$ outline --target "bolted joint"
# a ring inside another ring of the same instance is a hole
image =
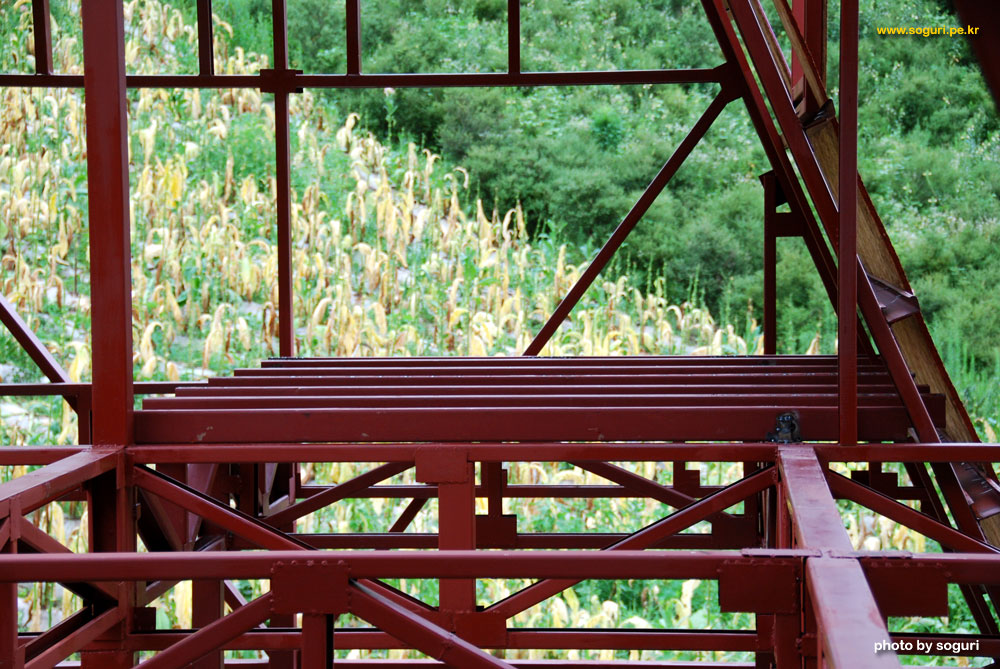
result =
[[[260,88],[261,92],[268,93],[303,93],[303,88],[295,86],[295,82],[298,76],[303,74],[303,70],[291,69],[261,69],[259,72],[261,83]]]
[[[428,446],[417,448],[415,455],[415,478],[417,482],[434,484],[451,483],[466,483],[473,477],[473,464],[469,462],[467,449],[456,447]]]
[[[271,570],[272,614],[292,614],[296,613],[337,615],[347,613],[349,608],[349,591],[350,583],[348,566],[340,562],[332,562],[328,560],[303,559],[276,563]]]

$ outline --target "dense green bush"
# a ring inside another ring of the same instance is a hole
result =
[[[861,6],[860,170],[917,291],[936,336],[963,341],[970,361],[991,365],[1000,340],[994,261],[1000,214],[1000,122],[965,40],[946,37],[878,37],[876,27],[955,24],[946,0],[865,0]],[[522,202],[532,234],[557,233],[570,244],[570,261],[579,262],[605,240],[710,101],[716,89],[702,85],[511,90],[459,89],[327,91],[321,100],[337,118],[357,110],[364,128],[402,144],[411,140],[470,170],[473,192],[501,211]],[[740,103],[727,109],[637,228],[624,250],[637,272],[665,275],[672,300],[698,295],[716,314],[742,314],[750,304],[759,319],[762,197],[757,177],[769,168]],[[522,0],[522,61],[526,70],[711,67],[722,59],[698,0]],[[502,71],[506,68],[506,3],[501,0],[388,0],[364,5],[362,35],[365,72]],[[820,331],[826,351],[832,350],[834,320],[809,255],[793,239],[779,245],[780,348],[799,351]],[[322,0],[287,0],[290,64],[310,72],[345,72],[344,4]],[[214,0],[215,13],[234,27],[233,43],[249,51],[272,51],[269,0]],[[252,134],[236,134],[235,173],[259,173],[269,154]],[[834,94],[837,80],[838,2],[831,2],[829,78]],[[209,146],[200,160],[224,165],[222,148]],[[72,23],[59,1],[52,6],[57,23]],[[178,5],[193,14],[194,2]]]

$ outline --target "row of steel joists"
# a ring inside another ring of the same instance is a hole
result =
[[[175,397],[147,399],[136,417],[137,440],[141,443],[271,441],[304,441],[637,440],[761,440],[774,430],[779,414],[797,413],[798,437],[807,440],[835,440],[838,427],[838,376],[835,357],[756,356],[741,358],[700,358],[471,359],[459,362],[440,359],[409,361],[351,360],[274,360],[259,369],[237,370],[233,377],[211,379],[206,385],[178,388]],[[861,435],[868,441],[905,440],[911,424],[908,413],[880,359],[864,359],[858,369]],[[923,398],[932,415],[944,424],[944,398],[926,393]]]
[[[171,476],[129,463],[133,457],[98,451],[81,452],[0,487],[0,538],[8,551],[27,555],[0,556],[0,582],[59,581],[86,599],[82,611],[39,636],[14,634],[10,613],[17,600],[6,588],[3,615],[6,659],[42,667],[81,648],[90,667],[128,664],[135,650],[162,650],[147,666],[173,667],[204,657],[219,665],[219,649],[265,649],[278,659],[298,648],[302,666],[324,666],[329,649],[409,647],[457,666],[509,666],[479,649],[582,648],[743,651],[756,653],[759,666],[799,666],[819,658],[834,667],[897,666],[894,655],[875,650],[893,639],[916,645],[913,635],[888,635],[882,619],[889,615],[947,615],[947,583],[977,588],[997,582],[995,550],[895,500],[921,496],[883,480],[874,488],[827,471],[812,445],[718,446],[717,458],[741,452],[758,460],[732,485],[699,488],[690,478],[677,489],[661,486],[654,498],[670,495],[675,512],[596,551],[520,552],[474,551],[477,533],[496,531],[493,522],[476,523],[475,496],[490,492],[475,486],[471,457],[476,447],[440,446],[411,453],[418,477],[434,487],[440,500],[436,551],[357,553],[318,551],[293,530],[295,520],[312,507],[281,515],[296,504],[265,510],[258,502],[242,511]],[[584,579],[692,579],[718,580],[720,610],[756,612],[757,631],[572,631],[508,628],[507,620]],[[916,530],[959,553],[950,555],[854,554],[830,490]],[[91,527],[92,549],[106,554],[72,555],[29,523],[24,515],[82,485],[95,509],[108,496],[118,520],[111,528]],[[715,522],[742,501],[745,514],[758,514],[762,533],[745,536],[746,548],[732,552],[643,551],[705,520]],[[197,631],[158,632],[143,608],[181,579],[198,582]],[[157,521],[161,535],[172,535],[170,506],[180,510],[186,526],[199,519],[195,552],[115,553],[152,533],[129,521],[130,500],[139,501],[140,516]],[[474,578],[541,578],[504,600],[476,604]],[[440,602],[435,607],[402,594],[380,578],[440,578]],[[974,638],[925,637],[930,652],[948,641],[980,641],[960,653],[992,655],[1000,641],[989,635]],[[270,578],[270,594],[246,604],[226,580]],[[356,488],[365,488],[411,465],[407,461],[380,466]],[[337,616],[349,612],[377,628],[366,631],[330,627]],[[668,459],[683,451],[666,445],[645,453]],[[642,482],[622,477],[627,494],[641,495]],[[220,553],[241,543],[265,551]],[[606,462],[579,462],[614,477]],[[874,469],[863,480],[876,485],[881,475]],[[342,490],[326,502],[350,496]],[[326,494],[318,491],[297,504]],[[683,504],[692,490],[701,494]],[[222,618],[224,604],[234,612]],[[912,587],[915,573],[922,587]]]

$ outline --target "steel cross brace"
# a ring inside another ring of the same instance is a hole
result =
[[[774,468],[769,468],[751,475],[660,520],[606,548],[603,552],[644,549],[664,537],[678,533],[702,520],[711,514],[719,512],[774,484],[776,480]],[[556,579],[540,581],[487,608],[487,612],[494,612],[507,619],[578,583],[578,579]]]

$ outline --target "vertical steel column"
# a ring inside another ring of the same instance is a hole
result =
[[[224,609],[224,581],[194,579],[192,583],[192,628],[204,628],[223,617]],[[209,653],[189,666],[193,669],[222,669],[224,665],[222,651],[217,650]]]
[[[776,354],[776,234],[775,225],[776,203],[776,179],[772,171],[761,178],[764,188],[764,227],[763,266],[763,336],[764,354],[769,355]]]
[[[334,616],[326,614],[317,614],[303,613],[302,618],[302,643],[300,669],[328,669],[333,666],[333,638]]]
[[[87,1],[82,4],[82,21],[86,118],[90,253],[91,263],[93,390],[93,444],[123,446],[133,442],[133,386],[129,198],[123,8],[120,2]]]
[[[0,588],[0,669],[10,669],[23,666],[23,649],[19,647],[18,634],[18,606],[17,583],[1,583]],[[11,532],[10,537],[4,545],[0,545],[0,554],[7,554],[16,553],[16,528],[15,523],[19,521],[21,516],[18,502],[18,508],[14,509],[6,521]],[[0,523],[1,530],[4,523]]]
[[[35,61],[35,70],[37,74],[52,74],[51,25],[49,6],[49,0],[32,0],[34,49]]]
[[[857,444],[857,327],[856,322],[858,289],[857,282],[857,187],[858,41],[858,0],[841,0],[840,83],[839,101],[840,115],[839,179],[838,292],[838,348],[840,443]]]
[[[512,75],[519,75],[521,71],[520,28],[520,0],[508,0],[508,73]]]
[[[290,185],[290,145],[288,100],[289,92],[284,80],[288,70],[287,37],[287,20],[285,0],[272,0],[274,71],[279,82],[274,92],[275,112],[277,241],[278,263],[279,352],[282,357],[294,356],[294,321],[292,271],[292,247]]]
[[[361,46],[361,33],[360,0],[346,0],[346,36],[347,58],[347,75],[359,75],[362,71]]]
[[[87,498],[88,518],[88,532],[90,552],[136,552],[136,537],[134,488],[130,480],[130,471],[124,456],[119,454],[116,468],[90,480],[85,485]],[[120,582],[116,584],[118,606],[129,612],[123,621],[114,626],[102,639],[102,650],[85,650],[81,652],[81,669],[114,669],[132,667],[135,662],[135,652],[125,648],[124,640],[132,623],[132,614],[136,601],[137,582]],[[118,648],[108,648],[108,641],[116,643]]]
[[[464,464],[464,477],[451,477],[464,479],[439,483],[439,533],[438,546],[439,550],[470,550],[476,548],[475,527],[475,483],[473,462]],[[439,585],[441,610],[451,613],[470,613],[475,610],[475,579],[441,579]]]
[[[197,28],[198,40],[199,72],[200,76],[214,76],[214,50],[212,20],[212,0],[197,0]]]

